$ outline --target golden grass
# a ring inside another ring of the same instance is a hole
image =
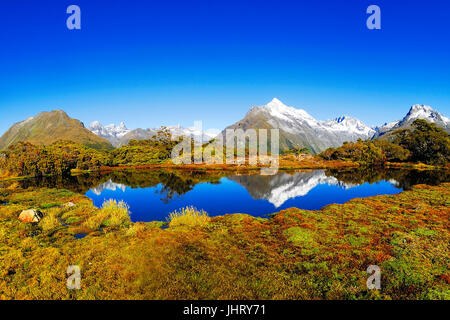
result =
[[[44,232],[48,232],[54,230],[62,225],[60,221],[58,216],[59,212],[59,208],[52,208],[43,218],[40,222],[39,224],[42,229]]]
[[[107,227],[116,227],[127,226],[131,223],[130,216],[129,206],[123,201],[117,201],[113,199],[109,199],[103,203],[102,207],[97,213],[97,214],[89,218],[84,224],[84,226],[90,229],[95,230],[100,228],[104,226]]]
[[[210,218],[206,212],[202,210],[198,210],[192,206],[190,207],[183,208],[179,211],[176,211],[171,213],[168,218],[169,224],[170,227],[185,226],[193,227],[196,226],[206,226],[210,222]]]

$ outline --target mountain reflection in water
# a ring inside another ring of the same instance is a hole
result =
[[[277,208],[284,204],[288,199],[306,195],[315,187],[323,184],[337,186],[346,189],[357,186],[357,184],[341,182],[333,176],[327,176],[324,170],[316,170],[314,171],[290,174],[286,173],[282,173],[272,176],[261,176],[257,175],[249,176],[232,176],[228,178],[236,182],[245,187],[250,194],[255,199],[266,199]]]
[[[272,176],[263,176],[255,174],[238,174],[230,172],[216,172],[168,170],[128,170],[67,177],[59,177],[24,180],[20,182],[22,187],[39,187],[62,188],[85,194],[93,200],[95,205],[100,206],[104,200],[112,198],[126,201],[131,208],[133,221],[163,220],[172,211],[184,206],[192,205],[200,209],[204,209],[211,215],[240,212],[260,216],[291,207],[306,209],[318,209],[332,203],[342,203],[356,197],[364,197],[382,194],[395,194],[416,184],[435,184],[450,181],[449,176],[445,171],[430,171],[371,169],[353,169],[351,170],[321,170],[289,172],[284,171]]]

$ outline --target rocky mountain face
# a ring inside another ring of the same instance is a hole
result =
[[[68,140],[82,144],[89,147],[106,150],[112,148],[112,145],[105,139],[96,135],[87,129],[81,121],[70,118],[62,109],[48,112],[42,112],[35,116],[14,124],[0,139],[0,150],[5,150],[10,146],[20,141],[27,142],[37,145],[47,145],[59,140]]]
[[[435,124],[440,127],[444,129],[445,131],[450,132],[450,119],[444,116],[440,113],[429,106],[417,104],[412,106],[409,111],[403,119],[394,122],[386,123],[382,126],[376,128],[376,132],[372,138],[389,138],[395,130],[402,129],[410,129],[413,121],[418,119],[422,119]]]
[[[363,139],[367,139],[373,136],[375,131],[357,119],[346,116],[340,117],[333,120],[325,121],[316,120],[304,110],[287,106],[276,98],[266,105],[252,107],[245,117],[241,120],[225,129],[221,134],[225,134],[226,129],[280,129],[280,151],[290,150],[294,147],[307,148],[314,153],[318,153],[330,147],[336,147],[341,145],[345,142],[355,141],[359,138]]]

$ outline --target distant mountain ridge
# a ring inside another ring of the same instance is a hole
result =
[[[99,121],[95,121],[89,126],[89,130],[95,134],[106,139],[115,147],[126,145],[132,140],[143,140],[150,139],[157,134],[157,131],[161,128],[152,128],[144,129],[138,128],[133,130],[127,129],[123,121],[119,126],[112,124],[105,126],[101,125]],[[215,137],[218,133],[218,131],[210,130],[203,131],[194,127],[190,127],[186,128],[179,125],[166,126],[174,137],[187,136],[193,137],[194,140],[203,142],[207,142]]]
[[[131,131],[125,125],[122,121],[117,127],[113,124],[108,125],[104,126],[97,121],[95,121],[87,128],[92,132],[98,136],[104,138],[110,142],[113,146],[117,147],[120,141],[125,135]]]
[[[14,124],[0,139],[0,150],[6,150],[9,146],[21,141],[25,142],[29,142],[36,145],[47,145],[59,140],[68,140],[79,143],[83,145],[97,149],[111,149],[112,145],[105,139],[94,134],[83,126],[85,125],[81,121],[70,118],[62,109],[48,112],[42,112],[34,117],[30,117],[23,121]]]

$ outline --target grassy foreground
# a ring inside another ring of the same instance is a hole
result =
[[[330,205],[319,211],[307,211],[293,208],[279,212],[269,219],[255,218],[241,213],[211,218],[190,208],[172,215],[172,222],[131,223],[126,203],[106,202],[103,208],[95,208],[90,200],[82,195],[59,189],[17,189],[14,185],[0,190],[0,299],[450,299],[450,260],[449,243],[450,183],[445,183],[438,186],[420,185],[396,195],[356,199],[342,205]],[[67,269],[71,264],[80,266],[82,275],[81,290],[66,289]],[[40,224],[23,224],[17,218],[22,209],[39,208],[45,214]],[[381,290],[367,290],[368,265],[378,265],[381,269]],[[74,238],[79,233],[87,234],[83,239]],[[76,206],[63,206],[72,201]]]

